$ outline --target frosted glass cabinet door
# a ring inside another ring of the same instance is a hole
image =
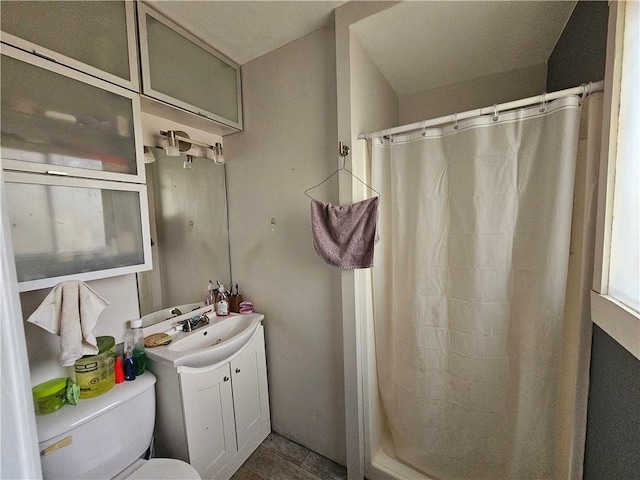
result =
[[[1,133],[3,165],[5,169],[13,169],[43,172],[53,171],[76,176],[144,183],[145,177],[140,119],[139,94],[7,46],[3,46],[1,61]]]
[[[2,36],[4,42],[35,53],[117,84],[137,91],[139,86],[138,78],[135,27],[135,8],[133,2],[113,1],[31,1],[3,1],[0,13]]]
[[[138,3],[138,17],[140,36],[140,49],[142,68],[142,91],[146,95],[233,127],[242,129],[242,117],[240,95],[241,84],[239,66],[216,51],[183,29],[166,19],[150,8]]]
[[[49,287],[67,279],[90,280],[151,269],[150,243],[146,189],[144,185],[49,176],[45,175],[5,172],[5,187],[10,227],[20,292]]]

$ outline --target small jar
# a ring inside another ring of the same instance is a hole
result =
[[[34,406],[36,415],[43,415],[53,413],[65,405],[66,401],[66,392],[67,378],[55,378],[40,384],[32,388],[32,393],[34,401]]]

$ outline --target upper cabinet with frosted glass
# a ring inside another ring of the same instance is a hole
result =
[[[4,185],[8,216],[13,246],[19,290],[26,291],[50,287],[67,280],[90,280],[132,273],[151,269],[151,247],[146,186],[142,184],[16,172],[4,172]]]
[[[3,1],[0,13],[1,38],[3,42],[132,90],[138,91],[139,83],[135,23],[135,7],[133,2],[127,1],[15,1]]]
[[[142,3],[138,3],[138,17],[142,79],[142,93],[146,96],[187,111],[200,117],[212,120],[235,131],[242,130],[241,90],[240,67],[191,34]]]
[[[0,65],[1,97],[0,124],[2,148],[2,167],[6,169],[140,183],[145,183],[139,94],[132,91],[18,49],[3,45]]]

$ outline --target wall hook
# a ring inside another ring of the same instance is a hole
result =
[[[340,141],[339,144],[339,155],[343,157],[345,157],[349,154],[350,148],[350,147],[344,144]]]

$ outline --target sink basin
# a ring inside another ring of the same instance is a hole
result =
[[[235,338],[237,340],[241,337],[243,332],[251,331],[251,325],[254,319],[250,316],[239,315],[225,318],[215,317],[207,326],[199,328],[188,335],[168,345],[168,351],[185,352],[218,346],[220,343],[227,342]]]
[[[232,314],[226,317],[216,317],[214,313],[209,313],[210,323],[191,332],[176,332],[172,334],[172,342],[165,346],[150,348],[146,350],[148,359],[173,366],[202,367],[213,365],[224,361],[242,349],[254,335],[264,317],[260,314],[254,313],[246,315]],[[182,316],[162,322],[144,330],[146,336],[150,334],[170,330]],[[206,307],[190,313],[197,314],[202,310],[207,311]],[[184,317],[189,318],[188,313]]]

